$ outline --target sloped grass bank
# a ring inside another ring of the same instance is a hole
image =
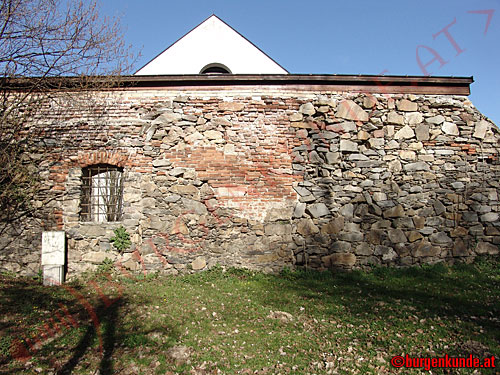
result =
[[[35,281],[14,279],[6,276],[0,278],[0,374],[97,374],[343,374],[424,373],[423,368],[397,370],[389,363],[393,356],[407,354],[412,357],[473,356],[481,359],[500,356],[500,262],[482,259],[473,264],[439,265],[401,269],[377,268],[369,272],[334,273],[329,272],[285,271],[278,275],[269,275],[238,269],[224,270],[220,268],[181,277],[106,276],[101,274],[63,287],[42,287]],[[172,348],[180,348],[190,355],[187,362],[177,361],[170,355]],[[433,369],[432,373],[474,373],[473,369]],[[496,369],[477,369],[476,373],[497,373],[499,362]]]

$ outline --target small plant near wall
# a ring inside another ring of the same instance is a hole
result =
[[[130,235],[123,226],[120,226],[120,227],[114,230],[114,232],[115,236],[110,239],[110,241],[117,250],[121,253],[123,252],[131,246]]]
[[[114,264],[113,260],[109,258],[105,258],[102,262],[97,268],[96,273],[99,274],[108,274],[112,272],[114,268]]]

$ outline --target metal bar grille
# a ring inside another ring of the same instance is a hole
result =
[[[122,210],[123,182],[123,169],[115,166],[102,164],[87,167],[82,170],[81,221],[106,222],[117,221],[121,220]]]

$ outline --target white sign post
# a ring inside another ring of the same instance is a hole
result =
[[[43,272],[43,285],[58,285],[64,282],[64,273],[66,241],[65,232],[63,231],[50,231],[42,233],[42,252],[41,261]]]

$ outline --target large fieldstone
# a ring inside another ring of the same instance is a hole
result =
[[[379,229],[372,229],[367,233],[366,237],[366,241],[371,244],[376,245],[380,245],[384,231],[383,231]]]
[[[499,247],[488,242],[480,241],[477,245],[475,250],[477,254],[484,254],[495,255],[499,253]]]
[[[329,247],[330,251],[337,253],[348,252],[350,251],[352,246],[350,242],[342,241],[335,241],[331,243]]]
[[[171,162],[169,160],[163,159],[155,159],[157,160],[153,160],[152,165],[155,167],[159,167],[157,168],[163,167],[167,167],[171,165]]]
[[[418,107],[417,103],[412,102],[406,99],[401,99],[403,100],[398,101],[396,105],[398,110],[402,111],[413,112],[417,111]]]
[[[407,121],[409,125],[413,125],[420,124],[423,120],[423,115],[419,112],[410,112],[412,113],[405,114],[406,121]]]
[[[341,140],[340,143],[340,151],[345,152],[357,152],[358,150],[358,144],[349,140]]]
[[[307,189],[303,187],[297,186],[293,187],[293,188],[297,193],[300,196],[306,196],[311,195],[311,192]]]
[[[285,221],[289,220],[292,216],[293,212],[293,207],[289,206],[290,207],[275,208],[268,210],[266,217],[266,221],[270,221],[272,222],[285,220]]]
[[[331,267],[342,266],[351,267],[355,265],[356,261],[356,257],[354,254],[350,253],[335,253],[337,254],[332,254],[328,256],[323,257],[322,260],[325,266],[327,267]]]
[[[339,103],[337,108],[336,117],[338,118],[342,118],[355,121],[360,121],[364,122],[368,121],[368,114],[359,106],[351,100],[344,100]]]
[[[209,130],[204,133],[204,135],[210,140],[221,140],[223,139],[223,135],[222,132],[215,130]]]
[[[407,242],[407,238],[404,233],[401,229],[392,229],[388,231],[388,235],[389,239],[392,243],[402,243]]]
[[[484,214],[480,217],[482,222],[494,222],[499,220],[499,214],[495,212],[490,212]]]
[[[384,138],[372,138],[368,140],[369,144],[370,144],[371,148],[376,149],[382,148],[383,147],[385,142]]]
[[[430,117],[426,119],[426,122],[437,125],[442,124],[445,120],[445,119],[442,115],[438,115],[436,116]]]
[[[301,234],[303,236],[310,236],[319,233],[319,229],[314,223],[311,219],[302,219],[297,225],[297,233]]]
[[[335,164],[339,163],[340,159],[340,153],[338,152],[327,152],[325,156],[326,158],[327,163],[332,165]]]
[[[417,231],[410,231],[408,235],[408,241],[410,242],[414,242],[422,239],[423,237],[421,233]]]
[[[490,128],[490,125],[487,121],[483,120],[482,120],[477,123],[476,123],[473,135],[473,137],[481,139],[484,139],[487,132]]]
[[[436,246],[432,246],[432,244],[427,241],[423,240],[421,242],[417,243],[417,244],[414,249],[413,254],[416,257],[433,257],[438,255],[441,251],[440,247]]]
[[[130,258],[122,263],[121,264],[125,269],[133,271],[137,271],[139,269],[139,265],[136,261],[131,258]]]
[[[314,204],[308,205],[306,211],[315,218],[321,217],[330,214],[330,212],[327,206],[323,203],[316,203]]]
[[[366,141],[367,140],[370,138],[370,134],[367,132],[363,130],[360,130],[357,135],[358,140]]]
[[[404,209],[401,205],[397,205],[397,206],[390,208],[384,211],[383,214],[384,218],[392,218],[403,217],[404,215]]]
[[[201,202],[185,198],[182,198],[182,202],[186,209],[184,213],[184,214],[193,213],[197,214],[198,215],[203,215],[208,213],[207,206]]]
[[[174,235],[177,234],[187,235],[189,234],[189,230],[183,220],[176,220],[173,224],[171,229],[170,234]]]
[[[168,172],[169,175],[174,177],[178,177],[182,175],[186,172],[186,170],[185,168],[181,168],[177,167],[178,168],[174,168]]]
[[[390,124],[404,125],[404,116],[400,115],[397,113],[393,111],[387,115],[387,122]]]
[[[340,124],[340,125],[343,131],[344,132],[348,133],[349,132],[353,132],[357,131],[357,126],[354,122],[350,121],[347,121]]]
[[[371,108],[375,107],[377,103],[377,99],[374,96],[370,95],[368,96],[366,96],[363,100],[363,107],[367,108]]]
[[[304,103],[306,104],[302,104],[299,109],[299,112],[306,115],[313,115],[317,112],[316,111],[313,104],[311,103]]]
[[[195,132],[185,137],[186,142],[190,144],[195,143],[195,142],[200,140],[203,139],[203,135],[197,131],[195,131]]]
[[[415,130],[417,140],[422,141],[426,141],[430,139],[429,130],[429,126],[425,124],[421,124],[417,126]]]
[[[453,237],[462,237],[466,236],[469,232],[468,229],[464,228],[465,227],[457,226],[459,227],[455,227],[450,233],[450,236]]]
[[[344,217],[340,216],[323,225],[321,228],[321,233],[324,234],[338,234],[343,230],[345,223]]]
[[[440,245],[444,245],[448,244],[452,242],[452,240],[446,233],[442,232],[437,232],[439,233],[435,233],[430,236],[430,241],[434,244]]]
[[[400,161],[398,160],[394,160],[388,163],[388,170],[391,172],[395,173],[399,173],[402,169],[402,165]]]
[[[298,202],[295,207],[294,209],[293,216],[295,218],[299,218],[303,216],[304,215],[307,204],[302,202]]]
[[[433,203],[433,206],[435,211],[438,216],[446,212],[446,208],[441,201],[437,200],[436,199]]]
[[[289,224],[279,222],[277,223],[270,223],[265,226],[265,234],[268,236],[276,235],[280,236],[284,236],[288,234],[291,234],[291,225]]]
[[[197,257],[191,264],[193,270],[201,270],[205,268],[207,264],[206,261],[207,260],[203,257]]]
[[[368,243],[364,242],[362,243],[356,247],[355,252],[355,254],[360,255],[372,255],[374,250],[373,249]]]
[[[349,203],[345,205],[340,209],[340,213],[345,219],[349,220],[353,218],[354,214],[354,205],[351,203]]]
[[[199,197],[199,189],[194,186],[190,184],[186,185],[175,185],[170,188],[170,191],[179,195],[183,196],[196,197],[194,198]]]
[[[458,136],[460,134],[457,125],[454,123],[448,122],[444,122],[444,123],[441,128],[444,133],[448,135]]]
[[[385,193],[381,192],[374,192],[372,196],[373,201],[377,202],[382,201],[386,201],[387,199],[387,195]]]
[[[95,264],[99,264],[103,262],[106,258],[108,258],[112,260],[116,257],[111,253],[107,252],[90,252],[83,255],[82,258],[83,261],[88,262]]]
[[[415,135],[414,131],[413,130],[410,126],[406,125],[395,133],[394,138],[398,140],[401,139],[409,139],[414,137]]]
[[[404,170],[408,172],[427,171],[431,170],[430,169],[429,164],[428,164],[425,162],[416,162],[414,163],[405,164],[404,166]]]
[[[302,121],[303,117],[304,116],[300,113],[296,112],[289,116],[289,120],[293,122],[300,121]]]
[[[461,238],[457,238],[454,243],[452,251],[453,256],[456,257],[462,257],[470,255],[470,253],[466,244]]]
[[[409,150],[401,150],[399,154],[399,157],[404,160],[409,160],[411,161],[416,160],[416,155],[415,151]]]

